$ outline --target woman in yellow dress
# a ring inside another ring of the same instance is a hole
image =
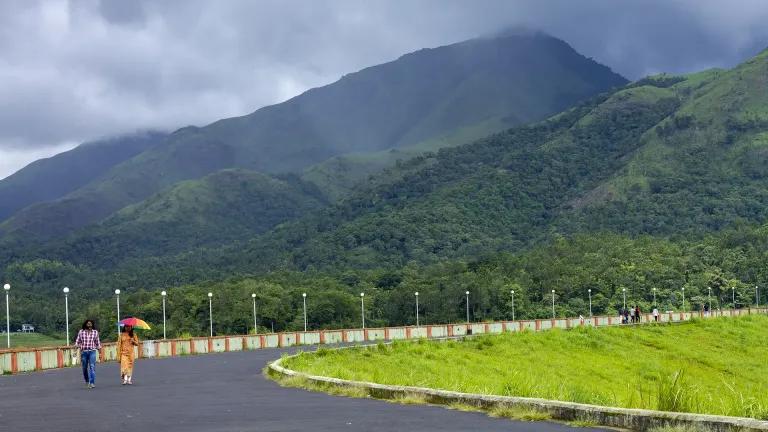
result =
[[[133,368],[134,364],[134,346],[139,346],[139,341],[137,336],[134,332],[132,326],[126,324],[123,328],[118,339],[117,350],[120,360],[120,367],[122,383],[124,385],[131,385],[132,383]]]

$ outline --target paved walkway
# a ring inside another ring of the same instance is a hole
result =
[[[0,377],[0,431],[128,431],[132,432],[259,431],[441,431],[508,431],[563,432],[577,430],[560,424],[540,422],[518,422],[492,418],[480,413],[466,413],[433,406],[399,405],[376,400],[346,398],[282,387],[264,377],[261,372],[267,362],[277,358],[282,350],[259,350],[244,352],[137,361],[134,386],[120,386],[117,363],[98,364],[96,388],[92,390],[85,389],[80,368],[74,368]]]

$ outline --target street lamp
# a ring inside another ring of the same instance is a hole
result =
[[[67,345],[68,347],[70,343],[69,328],[69,323],[68,302],[68,294],[70,290],[68,287],[63,287],[63,291],[65,298],[65,319],[66,337]]]
[[[361,303],[361,311],[362,325],[362,329],[365,329],[365,318],[364,299],[364,295],[366,295],[362,292],[360,293]]]
[[[117,314],[117,324],[118,336],[120,336],[120,304],[119,299],[120,293],[120,289],[116,289],[114,292],[116,296]]]
[[[419,292],[415,292],[416,306],[416,326],[419,327],[419,304],[418,300],[419,296]]]
[[[732,286],[732,306],[734,310],[736,309],[735,294],[735,287]]]
[[[209,301],[209,323],[210,337],[213,337],[213,328],[212,307],[212,298],[213,294],[210,292],[206,295],[208,295]]]
[[[167,292],[163,290],[162,292],[161,290],[162,301],[163,321],[163,338],[165,341],[166,337],[166,300]]]
[[[683,287],[681,288],[682,294],[682,309],[684,313],[685,311],[685,287]]]
[[[591,291],[592,293],[591,287],[589,290],[588,288],[589,302],[589,316],[591,317],[593,316],[592,311],[592,306]]]
[[[555,291],[554,289],[551,291],[552,295],[552,316],[554,320],[555,318]]]
[[[10,335],[9,312],[9,291],[11,287],[10,284],[5,283],[3,287],[5,291],[6,295],[6,326],[7,344],[7,348],[10,348]]]
[[[469,320],[469,296],[470,292],[468,291],[465,292],[466,296],[466,321],[468,324]]]
[[[707,315],[710,316],[712,313],[712,307],[711,294],[712,288],[710,287],[708,287],[708,298],[709,310]]]
[[[307,320],[306,301],[307,294],[302,292],[303,301],[303,304],[304,328],[305,333],[307,330]]]
[[[254,329],[254,334],[258,334],[257,320],[256,309],[256,294],[252,293],[251,297],[252,297],[253,305],[253,309]]]
[[[657,290],[654,286],[654,288],[652,288],[653,294],[653,298],[654,308],[657,308],[656,293]]]
[[[511,290],[512,302],[512,320],[515,321],[515,315],[514,298],[514,290]]]
[[[626,288],[622,288],[623,296],[623,307],[625,311],[626,309]]]
[[[759,292],[759,288],[756,284],[755,288],[756,296],[756,307],[759,308],[760,304]]]

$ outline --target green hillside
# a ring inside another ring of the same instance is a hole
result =
[[[768,220],[768,178],[763,174],[761,162],[768,125],[765,109],[768,105],[768,56],[765,52],[731,71],[712,71],[685,77],[662,76],[648,79],[574,109],[538,125],[517,128],[473,144],[440,151],[436,156],[411,162],[423,165],[398,181],[350,198],[333,208],[254,240],[246,253],[240,248],[236,256],[266,258],[284,250],[282,258],[298,268],[386,265],[398,267],[412,261],[426,263],[445,258],[473,257],[486,252],[518,250],[557,234],[610,230],[617,233],[698,236],[733,225],[737,221],[760,223]]]
[[[588,97],[625,83],[625,79],[599,64],[577,53],[563,41],[539,33],[519,33],[496,38],[477,39],[452,45],[414,52],[391,62],[346,75],[335,83],[308,91],[283,103],[266,107],[246,116],[222,120],[201,128],[189,127],[175,132],[164,143],[115,167],[98,180],[58,200],[21,211],[0,227],[2,231],[26,235],[55,236],[103,219],[127,205],[139,202],[179,181],[198,178],[222,169],[237,167],[268,173],[296,172],[334,156],[347,153],[376,151],[412,145],[468,127],[497,119],[508,126],[542,119]]]
[[[276,177],[244,170],[230,169],[217,172],[197,180],[184,181],[138,204],[126,207],[96,226],[76,235],[77,244],[99,243],[101,259],[108,263],[114,256],[121,259],[178,253],[198,247],[212,246],[245,240],[264,232],[285,221],[297,218],[326,205],[319,191],[312,185],[292,176]]]
[[[145,132],[86,143],[66,152],[44,159],[36,161],[0,181],[0,222],[17,211],[34,203],[55,200],[87,184],[118,164],[156,145],[164,139],[166,135],[158,132]]]
[[[382,171],[391,168],[409,159],[445,148],[465,144],[507,129],[515,125],[511,118],[495,118],[455,130],[447,134],[431,138],[411,146],[375,152],[346,154],[334,157],[306,169],[301,177],[316,184],[331,200],[337,201],[369,187],[382,181],[393,181],[389,175],[379,175]],[[399,165],[397,170],[389,170],[399,178],[405,174]]]

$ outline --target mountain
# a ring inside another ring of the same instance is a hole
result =
[[[167,261],[166,265],[205,267],[222,274],[253,272],[256,264],[264,271],[287,267],[296,269],[399,268],[409,263],[431,263],[447,259],[463,259],[504,251],[519,251],[561,235],[602,232],[693,239],[740,224],[763,224],[768,218],[768,58],[768,50],[731,70],[711,70],[684,76],[656,75],[595,99],[538,124],[519,127],[472,144],[441,150],[432,157],[418,158],[401,166],[407,173],[395,181],[358,193],[334,206],[282,226],[235,249],[226,247],[199,257],[182,257]]]
[[[483,38],[407,54],[394,61],[347,75],[331,85],[310,90],[283,103],[262,108],[246,116],[222,120],[202,128],[186,127],[174,133],[162,144],[116,166],[98,180],[56,201],[24,210],[0,227],[6,233],[20,232],[52,237],[98,221],[127,205],[136,203],[182,180],[193,179],[227,168],[240,168],[268,173],[295,172],[339,154],[378,151],[412,145],[478,124],[492,125],[497,130],[514,125],[542,119],[583,99],[625,83],[625,79],[599,64],[579,54],[563,41],[538,33],[520,33],[494,38]]]
[[[19,210],[32,204],[47,201],[56,200],[97,178],[116,165],[153,147],[163,140],[167,134],[156,132],[144,132],[140,133],[105,139],[82,144],[73,149],[48,158],[33,162],[5,179],[0,180],[0,222]]]
[[[277,177],[239,169],[227,169],[209,175],[201,179],[184,181],[142,202],[123,209],[77,236],[77,244],[99,244],[103,261],[108,261],[113,257],[140,257],[184,252],[193,248],[225,244],[247,239],[267,231],[283,221],[297,218],[326,205],[321,193],[314,186],[291,175]]]

